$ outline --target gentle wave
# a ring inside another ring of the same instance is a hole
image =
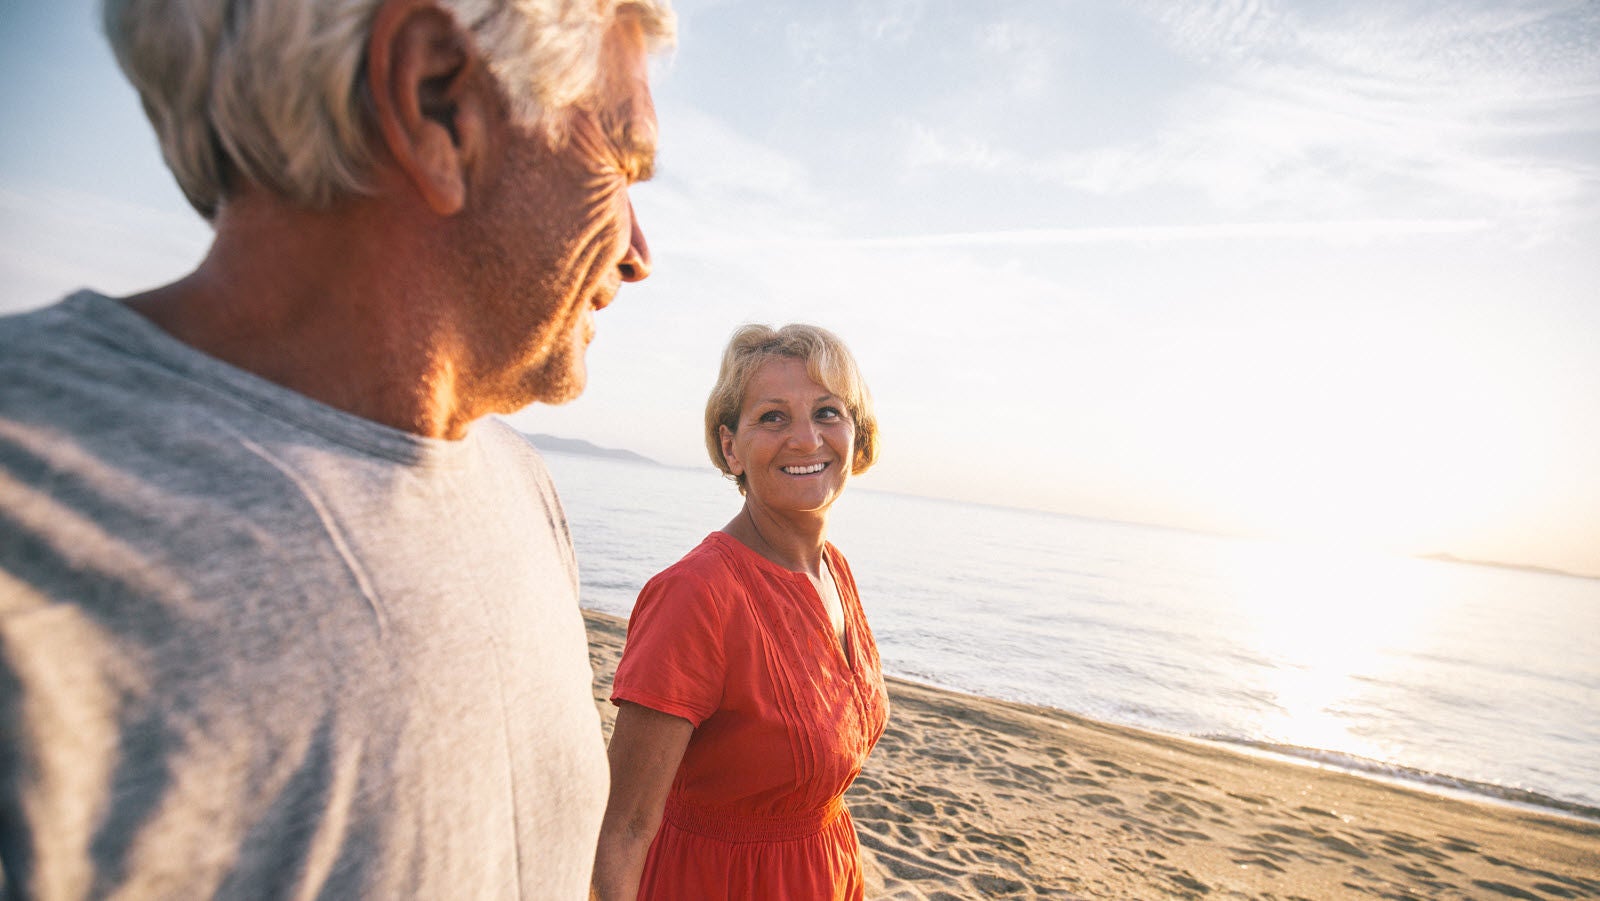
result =
[[[1508,804],[1535,811],[1575,817],[1600,824],[1600,807],[1519,787],[1469,779],[1321,748],[1305,747],[1217,733],[1184,733],[1161,728],[1165,712],[1139,704],[1124,702],[1067,710],[1029,692],[985,692],[950,683],[946,674],[919,669],[898,668],[889,674],[899,679],[941,690],[1046,708],[1103,722],[1126,725],[1151,732],[1205,742],[1293,763],[1328,768],[1413,789]]]
[[[1307,748],[1223,735],[1200,735],[1192,737],[1222,745],[1254,751],[1295,762],[1311,764],[1367,777],[1372,777],[1407,786],[1458,793],[1475,798],[1486,798],[1544,812],[1557,812],[1600,823],[1600,808],[1520,788],[1466,779],[1405,766],[1316,748]]]

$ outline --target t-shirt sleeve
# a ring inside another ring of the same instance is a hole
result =
[[[614,677],[611,703],[630,702],[689,720],[696,728],[721,705],[726,669],[723,621],[709,583],[695,573],[669,570],[654,577],[642,589],[630,617],[625,648]]]

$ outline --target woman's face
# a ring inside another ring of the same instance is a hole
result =
[[[747,386],[740,412],[737,431],[721,428],[722,449],[733,475],[744,475],[747,498],[765,507],[786,512],[825,511],[842,492],[853,464],[855,426],[842,400],[811,378],[803,360],[779,357],[760,365]]]

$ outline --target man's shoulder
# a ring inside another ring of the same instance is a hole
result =
[[[475,439],[483,442],[486,447],[492,448],[495,452],[539,462],[542,469],[542,457],[529,437],[498,417],[490,416],[475,423],[472,428]]]
[[[528,480],[553,499],[556,495],[554,482],[542,455],[527,435],[497,417],[490,416],[473,425],[473,438],[483,450],[489,466],[504,474],[514,473]]]
[[[82,340],[83,334],[80,325],[92,321],[93,309],[115,302],[92,291],[82,290],[41,306],[0,315],[0,346],[6,350],[0,357],[0,366],[11,368],[28,364],[31,358],[51,351],[56,345],[66,342]]]
[[[158,367],[153,365],[158,354],[149,349],[158,343],[149,336],[156,328],[117,300],[90,290],[80,290],[49,305],[0,317],[0,408],[13,413],[18,405],[68,405],[81,401],[82,395],[123,397],[134,402],[151,396],[148,383]],[[165,343],[177,345],[170,337]]]
[[[75,432],[72,423],[94,421],[102,409],[123,409],[151,399],[139,371],[139,361],[100,331],[94,312],[96,307],[115,303],[91,292],[80,292],[54,304],[39,309],[0,317],[0,420],[14,429],[44,426]]]

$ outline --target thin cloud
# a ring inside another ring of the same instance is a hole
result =
[[[986,68],[997,76],[994,83],[1001,89],[1022,97],[1043,97],[1048,95],[1058,79],[1057,60],[1063,52],[1048,30],[1031,26],[1026,20],[1008,18],[987,23],[978,30],[977,41],[979,52],[983,54]]]
[[[877,0],[877,2],[863,3],[858,12],[857,22],[860,33],[869,39],[893,45],[903,45],[912,39],[925,12],[926,0]]]
[[[890,249],[1016,246],[1054,246],[1131,243],[1179,243],[1234,240],[1315,240],[1345,242],[1479,232],[1494,228],[1495,222],[1485,219],[1365,219],[1306,222],[1249,222],[1190,225],[1029,229],[896,236],[844,238],[798,238],[790,236],[765,238],[727,238],[685,242],[663,242],[661,247],[679,253],[711,253],[771,246],[821,248]]]
[[[1376,219],[1490,216],[1531,237],[1555,234],[1588,215],[1600,198],[1600,163],[1591,140],[1600,109],[1600,5],[1565,2],[1397,11],[1374,3],[1323,9],[1264,0],[1223,0],[1205,5],[1150,4],[1144,13],[1165,36],[1165,50],[1153,47],[1145,68],[1162,71],[1178,59],[1192,74],[1145,99],[1150,121],[1142,133],[1106,138],[1063,130],[1056,150],[1028,151],[993,134],[920,112],[901,118],[903,171],[922,179],[934,172],[976,172],[990,178],[1058,187],[1099,197],[1126,197],[1155,191],[1204,198],[1222,218],[1274,218],[1299,212],[1324,218]],[[1070,107],[1057,120],[1071,120]]]
[[[1158,3],[1149,5],[1152,17],[1168,29],[1169,39],[1175,46],[1203,59],[1238,56],[1269,41],[1281,29],[1282,14],[1274,4],[1252,0],[1224,0],[1208,4],[1178,4]]]

